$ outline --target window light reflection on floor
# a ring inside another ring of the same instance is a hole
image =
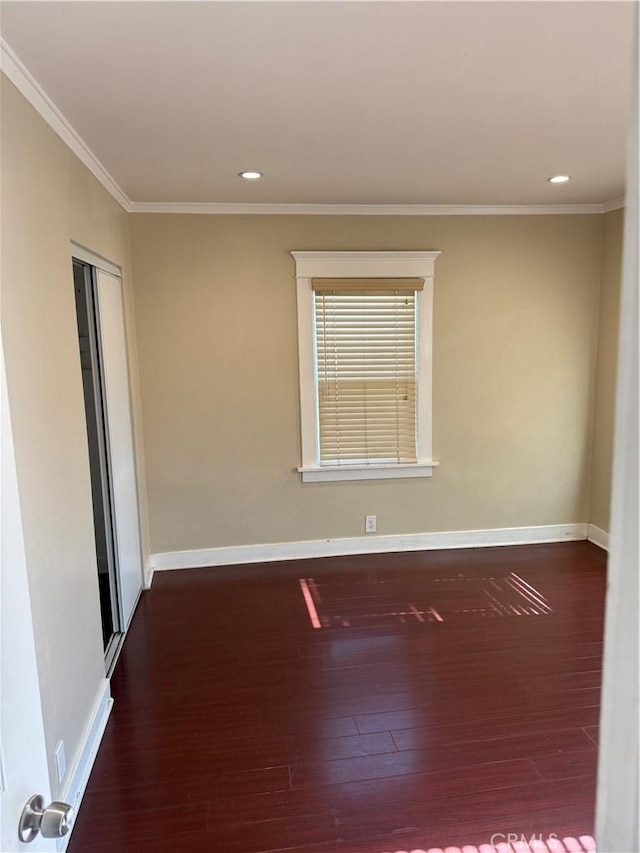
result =
[[[489,844],[437,847],[403,849],[392,851],[384,851],[384,853],[596,853],[596,844],[592,836],[582,835],[578,839],[569,836],[564,838],[550,837],[545,840],[533,836],[527,840],[524,836],[515,839],[513,834],[508,836],[497,832],[494,837],[499,837],[503,839],[513,838],[510,843],[505,840],[498,841],[494,844]],[[362,853],[366,853],[363,849]]]
[[[432,577],[430,586],[417,588],[413,602],[394,595],[392,583],[382,580],[373,584],[377,589],[367,591],[367,608],[364,612],[361,607],[344,596],[331,580],[318,582],[313,578],[300,578],[299,584],[310,621],[313,629],[357,627],[398,623],[409,624],[441,623],[460,618],[543,617],[552,613],[553,609],[543,594],[514,571],[505,575],[473,577],[460,575],[451,577]],[[327,595],[321,596],[321,586],[326,586]]]

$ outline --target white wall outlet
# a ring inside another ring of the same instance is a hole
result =
[[[66,772],[66,761],[65,750],[63,741],[59,741],[55,750],[55,758],[58,782],[62,782]]]
[[[375,533],[377,528],[377,516],[371,515],[365,517],[365,533]]]

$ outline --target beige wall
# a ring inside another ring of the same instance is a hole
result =
[[[612,462],[619,316],[624,210],[617,210],[603,215],[602,263],[599,308],[598,338],[591,478],[590,513],[589,521],[604,531],[609,531]]]
[[[602,217],[585,215],[485,217],[189,216],[132,215],[133,264],[147,464],[152,552],[363,535],[365,514],[377,514],[380,534],[572,523],[588,521],[592,408]],[[290,250],[440,249],[436,267],[434,313],[434,457],[442,463],[429,480],[302,484],[295,470],[300,458],[294,265]]]
[[[73,765],[104,671],[88,459],[71,264],[71,238],[123,267],[125,289],[130,288],[128,218],[119,206],[7,80],[2,77],[2,329],[30,591],[50,775],[54,797],[61,791],[53,770],[53,751],[58,740],[64,740],[68,767]],[[130,294],[126,295],[131,331],[133,327]]]

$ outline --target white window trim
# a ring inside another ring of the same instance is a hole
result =
[[[432,344],[433,284],[435,262],[440,253],[436,251],[420,252],[416,251],[322,252],[292,251],[296,266],[301,427],[302,464],[298,469],[304,482],[421,477],[430,477],[438,463],[432,459]],[[417,428],[418,434],[417,462],[410,464],[378,464],[319,466],[319,460],[313,333],[313,278],[420,278],[424,279],[424,290],[419,293],[418,322],[419,359]]]

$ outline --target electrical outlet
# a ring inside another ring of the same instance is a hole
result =
[[[365,533],[375,533],[377,526],[377,516],[373,515],[365,516]]]
[[[66,772],[66,760],[64,742],[60,741],[57,745],[55,751],[55,759],[57,771],[58,782],[62,782]]]

